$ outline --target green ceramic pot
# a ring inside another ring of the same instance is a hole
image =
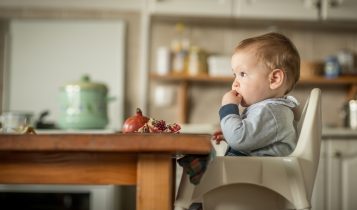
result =
[[[97,83],[91,82],[89,76],[85,75],[81,79],[80,81],[64,85],[64,86],[60,88],[60,115],[58,123],[58,126],[63,129],[101,129],[105,128],[108,123],[107,108],[107,104],[108,100],[107,93],[108,91],[107,86],[101,83]]]

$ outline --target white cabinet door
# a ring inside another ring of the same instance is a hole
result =
[[[327,147],[328,152],[327,163],[328,172],[327,173],[327,187],[328,185],[327,194],[327,210],[334,210],[338,209],[343,210],[348,210],[357,209],[357,201],[356,197],[357,193],[357,179],[356,181],[357,173],[357,140],[329,140]]]
[[[171,15],[178,15],[199,16],[215,16],[230,17],[232,14],[232,0],[149,0],[149,9],[152,14]]]
[[[326,180],[326,145],[324,141],[321,143],[320,160],[315,182],[311,201],[312,208],[310,209],[315,210],[326,210],[326,204],[325,206],[326,200],[326,184],[325,186]]]
[[[322,0],[322,18],[325,20],[357,20],[357,1],[355,0]]]
[[[357,153],[356,151],[352,154],[347,154],[343,157],[342,166],[342,173],[341,171],[342,179],[342,209],[357,209],[357,201],[356,197],[357,189],[357,183],[356,179],[357,175]]]
[[[142,0],[74,0],[18,0],[0,0],[0,7],[6,8],[7,7],[18,7],[25,8],[23,7],[32,8],[55,8],[64,9],[68,8],[73,9],[113,9],[136,10],[141,10]]]
[[[295,20],[317,20],[319,17],[319,13],[316,4],[316,0],[234,0],[234,8],[233,12],[234,16],[243,18],[264,19]]]

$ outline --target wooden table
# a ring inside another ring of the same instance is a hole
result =
[[[200,134],[49,134],[42,134],[38,135],[0,135],[0,184],[98,184],[137,185],[136,206],[137,210],[167,210],[172,209],[175,177],[174,170],[175,166],[173,157],[177,154],[206,154],[211,150],[210,135]]]

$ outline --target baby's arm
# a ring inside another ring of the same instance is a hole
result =
[[[242,96],[238,94],[235,90],[230,90],[223,95],[221,103],[221,106],[224,106],[228,104],[232,104],[239,105],[242,99]],[[218,130],[214,132],[213,136],[213,140],[217,141],[216,142],[216,144],[218,144],[222,141],[225,141],[222,131],[223,130]]]
[[[221,101],[222,106],[229,104],[236,104],[236,105],[240,104],[241,100],[242,100],[242,96],[238,94],[235,90],[231,90],[227,92],[226,92],[222,98],[222,103]],[[225,141],[222,131],[223,130],[218,130],[213,133],[213,140],[216,141],[216,144],[220,144],[221,141]]]
[[[238,113],[238,108],[230,105],[226,105],[220,109],[221,127],[226,141],[232,149],[239,151],[244,151],[248,152],[256,149],[264,147],[270,144],[275,140],[274,136],[276,133],[276,121],[271,112],[267,110],[263,111],[262,107],[256,107],[250,110],[249,114],[243,120]]]

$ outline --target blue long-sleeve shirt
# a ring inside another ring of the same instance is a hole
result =
[[[295,149],[297,140],[297,134],[296,127],[297,123],[294,118],[294,114],[293,109],[297,107],[299,104],[295,98],[291,96],[289,96],[282,98],[274,98],[261,101],[248,107],[240,114],[237,104],[228,104],[221,107],[219,111],[221,128],[226,141],[229,146],[227,155],[229,155],[229,151],[238,151],[247,155],[258,156],[285,156],[290,154]]]

